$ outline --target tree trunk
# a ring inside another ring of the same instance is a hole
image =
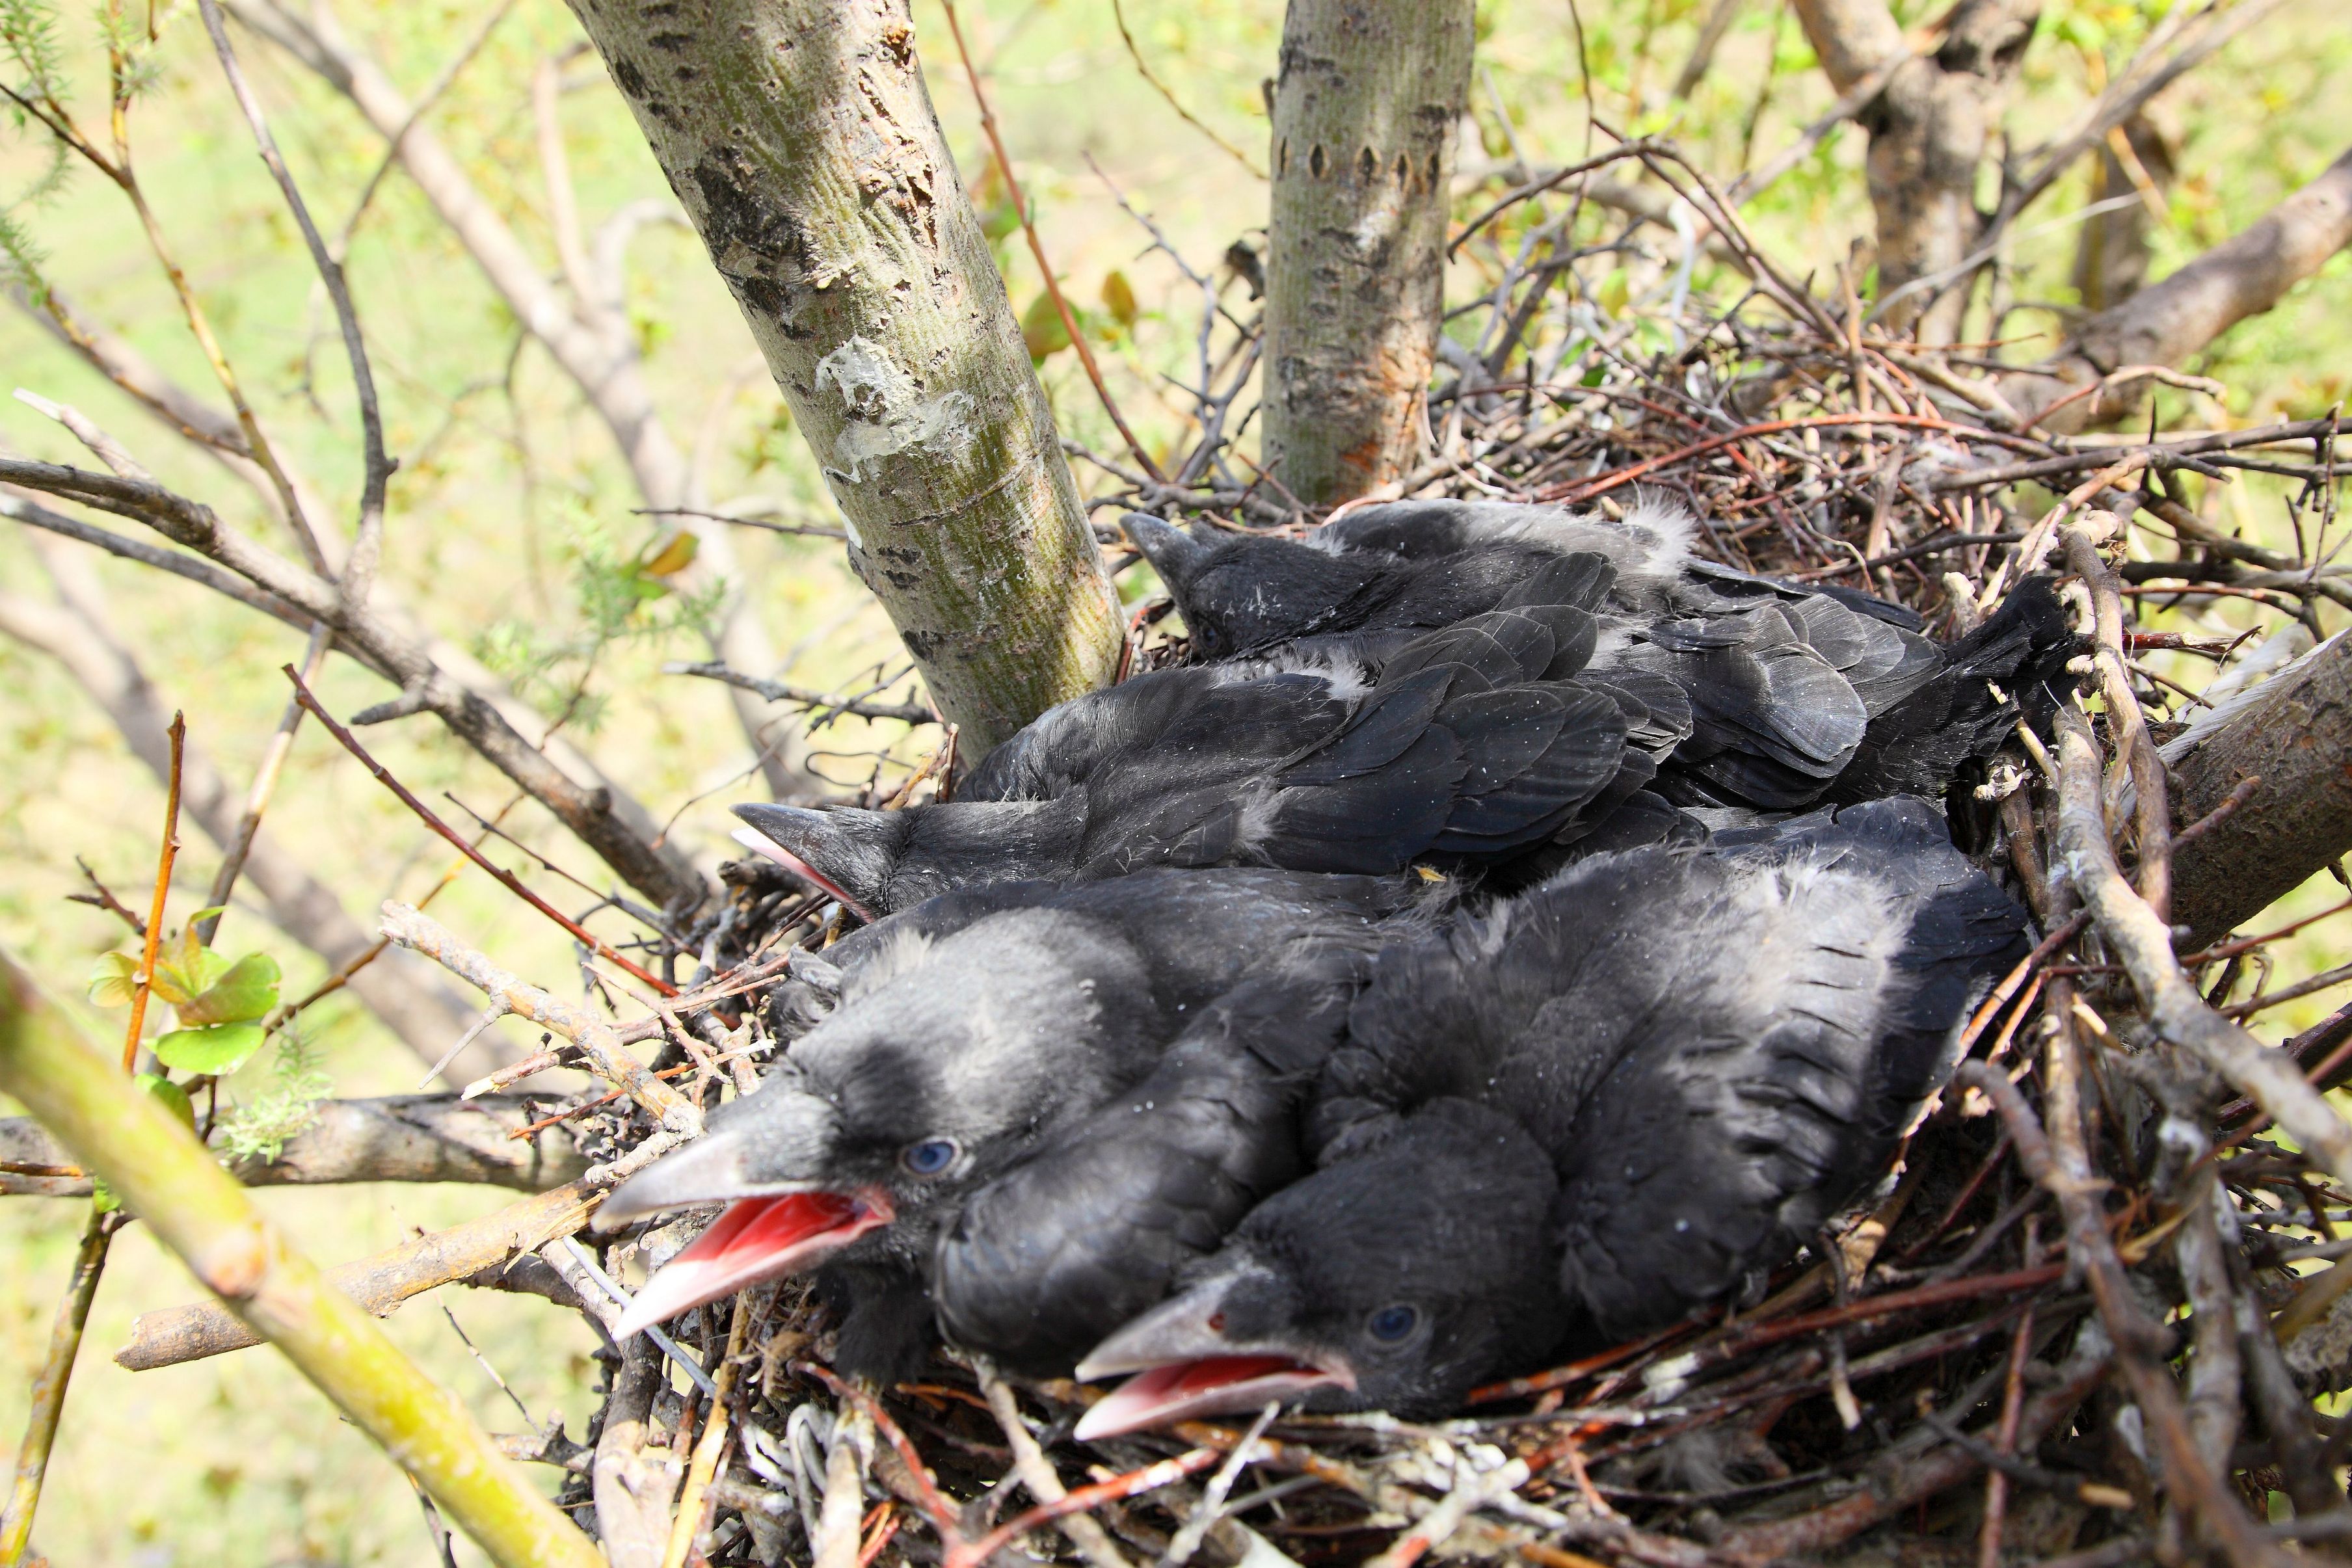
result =
[[[1456,130],[1467,99],[1473,48],[1473,5],[1466,0],[1380,5],[1362,0],[1289,0],[1274,101],[1265,442],[1271,467],[1295,497],[1315,507],[1358,497],[1396,479],[1419,461],[1426,423],[1425,397],[1443,312],[1444,253]]]
[[[2042,413],[2100,379],[2129,366],[2178,366],[2239,321],[2273,308],[2295,284],[2316,271],[2352,240],[2352,151],[2347,151],[2318,176],[2254,224],[2121,304],[2081,323],[2066,349],[2030,370],[2011,372],[2000,379],[2000,391],[2021,414],[2063,433],[2127,413],[2149,383],[2145,376],[2118,381],[2092,395],[2074,396],[2043,421]]]
[[[2352,637],[2340,633],[2164,748],[2177,829],[2210,813],[2248,776],[2262,779],[2254,795],[2214,829],[2181,849],[2174,861],[2171,918],[2190,929],[2182,950],[2204,947],[2324,868],[2352,852]]]
[[[737,300],[850,526],[850,561],[888,612],[946,718],[962,727],[965,754],[975,758],[1046,707],[1111,680],[1121,646],[1120,622],[1045,401],[986,244],[943,141],[917,60],[906,0],[572,0]]]
[[[1879,298],[1920,280],[1956,271],[1976,246],[1982,224],[1974,200],[1977,179],[2008,83],[2033,33],[2040,0],[1960,0],[1945,20],[1941,46],[1933,56],[1912,57],[1895,68],[1876,99],[1856,117],[1871,139],[1865,169],[1875,215]],[[1833,86],[1843,94],[1907,48],[1901,27],[1882,0],[1795,0],[1796,14]],[[1958,338],[1968,289],[1926,284],[1885,310],[1883,319],[1894,330],[1915,326],[1921,341],[1944,344]]]

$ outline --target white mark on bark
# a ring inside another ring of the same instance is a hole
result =
[[[977,401],[970,394],[957,391],[926,400],[913,377],[881,347],[855,336],[818,362],[814,389],[821,393],[829,382],[837,390],[851,417],[832,445],[836,465],[824,468],[828,482],[863,484],[882,458],[904,452],[953,461],[962,458],[976,438]]]

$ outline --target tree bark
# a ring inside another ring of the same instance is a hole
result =
[[[82,560],[38,535],[29,536],[50,567],[62,602],[48,604],[0,592],[0,632],[56,658],[112,722],[127,746],[162,781],[169,778],[166,707],[133,656],[98,615],[103,601]],[[259,896],[273,924],[313,952],[333,971],[373,947],[375,939],[345,912],[335,894],[282,849],[266,822],[255,836],[245,864],[244,884]],[[479,1017],[453,988],[406,954],[387,953],[352,975],[349,989],[423,1061],[433,1064]],[[182,799],[184,811],[224,852],[235,842],[244,805],[201,748],[190,742],[184,754]],[[502,1037],[486,1030],[455,1058],[445,1074],[455,1088],[518,1059]]]
[[[2010,79],[2035,29],[2040,0],[1962,0],[1946,17],[1941,45],[1934,55],[1911,58],[1895,69],[1876,99],[1856,117],[1871,139],[1865,171],[1875,216],[1879,297],[1958,268],[1977,246],[1982,224],[1975,201],[1976,182]],[[1794,0],[1801,23],[1833,86],[1843,94],[1906,47],[1902,28],[1882,0]],[[1958,340],[1969,291],[1927,285],[1888,307],[1882,319],[1893,329],[1914,328],[1924,343],[1947,343]]]
[[[1457,127],[1466,104],[1475,36],[1469,0],[1382,5],[1360,0],[1289,0],[1273,107],[1272,194],[1266,323],[1268,379],[1265,435],[1270,465],[1294,497],[1313,507],[1343,501],[1394,481],[1419,463],[1426,427],[1426,393],[1443,314],[1444,249]]]
[[[2214,942],[2322,869],[2352,852],[2352,637],[2339,633],[2164,748],[2177,828],[2184,828],[2210,812],[2247,777],[2261,778],[2255,795],[2211,831],[2180,848],[2174,856],[2171,919],[2190,928],[2183,951]]]
[[[960,726],[975,758],[1051,705],[1108,683],[1116,673],[1122,629],[1044,395],[927,95],[905,0],[572,0],[578,14],[735,297],[849,524],[851,562],[890,614],[945,717]]]
[[[2177,366],[2243,319],[2268,310],[2352,240],[2352,151],[2347,151],[2321,174],[2249,227],[2118,306],[2084,321],[2066,348],[2032,371],[2011,372],[2000,379],[2000,392],[2022,415],[2063,434],[2127,413],[2148,384],[2147,377],[2124,378],[2041,416],[2072,394],[2127,366]]]
[[[493,1186],[536,1193],[576,1179],[586,1169],[568,1126],[558,1124],[525,1141],[509,1135],[539,1117],[543,1102],[521,1095],[487,1095],[467,1102],[446,1093],[323,1101],[311,1125],[288,1141],[277,1159],[240,1161],[228,1168],[246,1186],[445,1182]],[[0,1163],[14,1167],[79,1168],[66,1147],[29,1118],[0,1119]],[[92,1190],[88,1176],[34,1175],[24,1169],[0,1170],[0,1195],[81,1197]]]

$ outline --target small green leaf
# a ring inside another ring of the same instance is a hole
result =
[[[195,1118],[192,1103],[184,1089],[161,1074],[141,1073],[134,1076],[134,1083],[164,1105],[175,1117],[193,1131]]]
[[[121,1207],[120,1200],[103,1178],[92,1176],[94,1211],[101,1215],[117,1211]]]
[[[89,999],[93,1005],[103,1008],[114,1008],[128,1005],[135,995],[136,959],[127,953],[110,952],[100,956],[93,966],[89,981]]]
[[[151,986],[156,997],[176,1007],[184,1005],[211,988],[230,969],[229,960],[194,942],[192,931],[177,953],[167,958],[159,956]]]
[[[280,971],[275,960],[266,954],[256,953],[236,961],[200,994],[176,1007],[179,1023],[186,1027],[247,1021],[261,1019],[278,1005]]]
[[[157,1060],[168,1067],[194,1074],[225,1075],[237,1069],[261,1045],[265,1032],[257,1022],[230,1022],[172,1031],[160,1038],[152,1047]]]
[[[1039,363],[1051,355],[1069,346],[1070,337],[1050,294],[1041,293],[1023,313],[1021,329],[1025,345],[1034,363]]]

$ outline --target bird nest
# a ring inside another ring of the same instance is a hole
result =
[[[1967,1020],[1968,1061],[1871,1197],[1742,1300],[1607,1353],[1482,1388],[1448,1421],[1280,1413],[1081,1444],[1071,1430],[1095,1392],[1066,1381],[1017,1386],[943,1349],[919,1382],[869,1390],[830,1371],[826,1311],[791,1281],[688,1314],[662,1343],[605,1353],[607,1403],[579,1445],[554,1431],[517,1449],[567,1468],[566,1503],[591,1502],[616,1563],[638,1525],[655,1541],[685,1511],[709,1563],[1073,1561],[1409,1563],[1429,1554],[1559,1564],[2042,1560],[2084,1567],[2210,1552],[2252,1562],[2329,1526],[2352,1434],[2314,1410],[2352,1346],[2342,1269],[2305,1281],[2296,1265],[2347,1251],[2342,1149],[2315,1139],[2317,1094],[2351,1071],[2352,1020],[2343,1012],[2276,1051],[2216,1010],[2271,937],[2218,940],[2175,959],[2160,911],[2169,852],[2220,819],[2172,830],[2148,770],[2178,688],[2147,669],[2149,650],[2189,650],[2226,666],[2245,639],[2142,630],[2132,609],[2246,598],[2305,617],[2326,584],[2194,533],[2172,484],[2181,470],[2284,469],[2305,481],[2291,507],[2326,507],[2333,491],[2333,425],[2126,443],[2017,428],[1989,412],[1969,363],[1776,316],[1768,327],[1732,319],[1666,321],[1673,342],[1639,355],[1621,333],[1560,385],[1494,385],[1474,369],[1432,397],[1436,456],[1401,492],[1616,507],[1643,485],[1678,495],[1704,522],[1703,552],[1741,570],[1868,590],[1911,605],[1943,636],[1967,630],[2026,570],[2063,570],[2096,649],[2082,664],[2086,705],[1950,801],[1957,836],[2032,908],[2040,941]],[[657,1067],[696,1097],[769,1047],[760,1015],[789,947],[826,942],[841,917],[771,866],[730,865],[727,900],[688,939],[714,961],[671,1012],[719,1024],[676,1031]],[[1269,482],[1227,475],[1215,450],[1167,481],[1131,474],[1113,502],[1227,528],[1288,528],[1312,520]],[[668,1140],[645,1109],[611,1098],[573,1113],[588,1156],[634,1167]],[[677,1228],[624,1233],[600,1260],[608,1277],[658,1262],[683,1242]],[[2119,549],[2133,506],[2172,528],[2177,554]],[[1181,659],[1145,609],[1136,619],[1136,666]],[[2299,1522],[2273,1525],[2274,1492],[2292,1499]]]

